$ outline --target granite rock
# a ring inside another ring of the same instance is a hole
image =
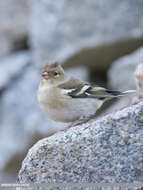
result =
[[[96,66],[101,69],[103,69],[105,65],[110,64],[112,60],[128,52],[135,48],[131,47],[134,46],[141,46],[142,43],[140,39],[135,45],[136,41],[132,42],[132,44],[127,40],[134,39],[139,39],[143,37],[143,16],[142,12],[143,6],[143,1],[141,0],[132,1],[128,0],[119,0],[117,3],[113,0],[103,0],[99,1],[91,0],[93,1],[83,0],[71,1],[65,0],[57,1],[45,0],[41,1],[37,0],[31,0],[30,3],[31,13],[30,32],[31,36],[30,39],[30,43],[34,53],[36,62],[39,68],[44,64],[43,60],[54,60],[65,61],[76,54],[85,50],[85,49],[90,50],[76,57],[76,63],[92,65]],[[103,46],[107,46],[107,48],[102,48]],[[124,44],[120,44],[121,41]]]
[[[97,120],[93,120],[80,126],[78,126],[71,128],[66,131],[57,133],[50,137],[41,140],[30,149],[22,164],[22,166],[19,172],[18,181],[20,183],[37,183],[37,190],[40,186],[40,184],[48,183],[79,182],[99,183],[103,182],[110,183],[119,183],[124,182],[128,183],[135,182],[142,182],[143,176],[143,101],[137,104],[107,115]]]
[[[23,48],[26,39],[28,35],[28,23],[29,17],[28,0],[3,0],[5,1],[0,1],[0,43],[1,41],[0,50],[0,56],[6,55],[10,53],[12,51],[19,48]]]

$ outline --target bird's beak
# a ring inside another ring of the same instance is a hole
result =
[[[48,79],[49,79],[50,76],[48,72],[42,72],[42,77]]]

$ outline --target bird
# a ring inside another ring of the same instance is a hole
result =
[[[38,102],[41,109],[49,118],[58,122],[62,122],[67,123],[76,121],[80,120],[83,121],[83,120],[87,121],[96,116],[96,111],[100,108],[105,101],[113,98],[120,97],[133,92],[132,90],[123,92],[114,90],[109,90],[105,88],[85,82],[72,76],[67,75],[64,70],[62,66],[57,62],[50,62],[42,69],[42,78],[38,90]]]
[[[143,100],[143,63],[139,63],[141,64],[138,64],[135,70],[134,75],[136,83],[136,97],[133,98],[132,103],[135,104],[133,103],[138,103],[142,98]]]

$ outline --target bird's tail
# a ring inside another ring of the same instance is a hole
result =
[[[124,96],[128,94],[136,93],[136,90],[130,90],[122,92],[120,91],[110,90],[106,90],[107,93],[111,95],[109,96],[115,97],[119,97]]]
[[[88,95],[87,97],[90,98],[96,98],[102,100],[104,100],[112,98],[116,98],[124,96],[128,94],[134,93],[137,91],[133,90],[130,90],[122,92],[123,91],[109,90],[108,90],[104,88],[99,88],[95,87],[97,88],[93,88],[89,90]]]

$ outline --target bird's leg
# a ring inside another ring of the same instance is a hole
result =
[[[92,114],[94,115],[90,115],[89,117],[83,117],[83,116],[78,120],[76,120],[70,124],[68,128],[75,127],[73,126],[81,125],[88,122],[89,121],[94,118],[95,118],[95,114]]]
[[[83,121],[83,117],[81,122],[81,119],[77,120],[74,121],[70,123],[70,125],[66,128],[59,131],[67,131],[67,129],[74,127],[83,123],[86,123],[84,122]]]
[[[88,117],[83,117],[78,120],[79,121],[78,124],[79,125],[86,123],[92,119],[94,119],[96,115],[94,114],[92,115],[91,115]]]
[[[83,117],[83,116],[78,120],[73,121],[68,127],[69,128],[76,127],[74,126],[80,125],[86,123],[92,119],[94,119],[96,115],[94,114],[92,115],[91,115],[88,117]]]
[[[80,122],[79,120],[74,120],[76,121],[71,122],[69,126],[67,127],[70,128],[71,128],[78,125]]]

